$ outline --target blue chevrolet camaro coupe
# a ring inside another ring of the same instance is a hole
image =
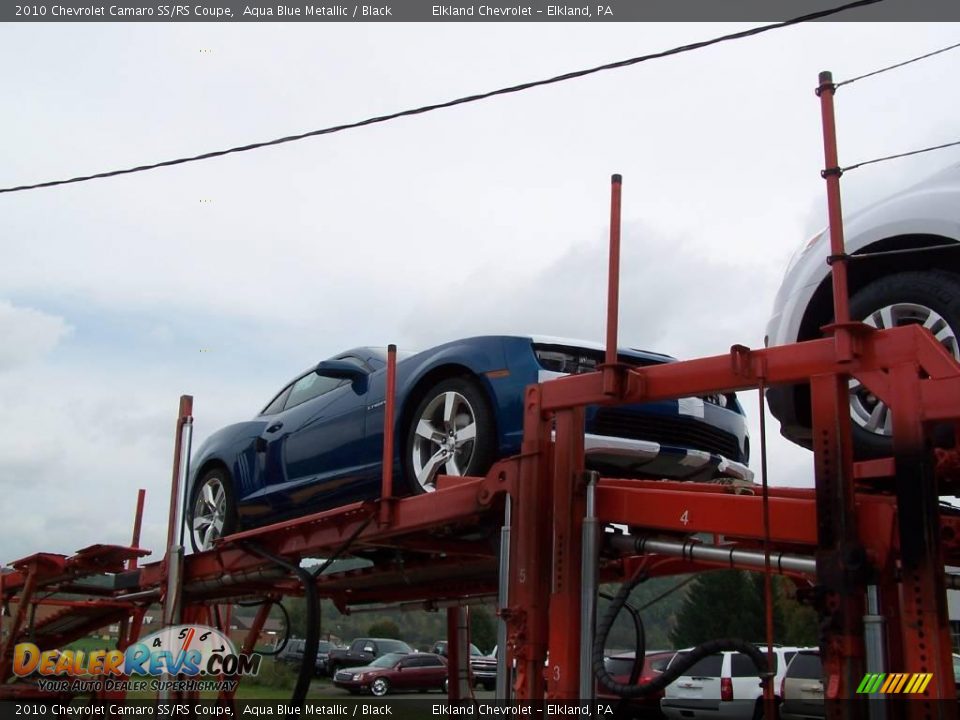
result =
[[[380,492],[386,380],[386,350],[367,347],[349,351],[324,361],[293,379],[251,420],[230,425],[212,434],[194,454],[188,492],[188,521],[194,550],[209,549],[215,540],[238,530],[378,496]],[[568,374],[594,371],[605,355],[600,344],[539,337],[487,336],[454,341],[419,353],[398,352],[395,427],[395,488],[399,495],[434,491],[438,475],[484,475],[495,460],[519,453],[523,429],[523,399],[526,386]],[[746,468],[750,446],[742,408],[733,394],[611,407],[586,408],[585,445],[588,467],[613,477],[647,477],[702,481],[718,479],[752,480],[752,472]],[[621,348],[619,361],[640,366],[673,362],[667,355]]]

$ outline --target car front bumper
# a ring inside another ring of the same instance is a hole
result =
[[[735,462],[716,454],[664,445],[655,442],[587,433],[584,437],[584,447],[588,466],[597,464],[628,472],[674,479],[693,481],[706,481],[719,477],[751,483],[754,477],[754,472],[741,463]]]

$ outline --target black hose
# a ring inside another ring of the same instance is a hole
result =
[[[299,705],[304,703],[315,669],[320,636],[319,607],[315,578],[309,571],[284,559],[274,555],[251,543],[244,544],[252,552],[297,575],[304,588],[306,609],[306,624],[303,654],[297,680],[290,701],[290,705]],[[292,712],[288,717],[298,717]]]
[[[334,553],[319,566],[312,571],[313,578],[317,578],[336,560],[347,551],[359,535],[368,527],[375,517],[372,512],[363,523],[359,525],[343,543],[336,549]]]
[[[604,666],[604,648],[611,629],[616,618],[633,589],[648,578],[645,574],[641,574],[622,584],[598,626],[592,654],[593,671],[598,681],[609,691],[623,698],[635,698],[662,690],[703,658],[727,650],[739,651],[748,656],[756,667],[763,686],[771,680],[765,654],[755,645],[739,639],[720,639],[705,642],[677,657],[664,672],[650,682],[638,685],[618,683]],[[641,644],[637,646],[636,657],[645,657],[645,639],[641,633]]]
[[[628,681],[628,685],[632,686],[636,685],[641,676],[645,661],[645,630],[636,608],[628,602],[624,601],[622,608],[628,611],[633,623],[635,636],[634,644],[635,650]],[[630,717],[629,699],[621,697],[614,713],[614,718],[621,718]],[[612,602],[614,597],[604,592],[599,592],[600,597]]]
[[[276,645],[272,651],[267,651],[257,650],[258,654],[269,657],[277,656],[284,650],[290,639],[291,635],[291,625],[289,613],[285,606],[280,601],[270,598],[265,599],[253,602],[237,602],[233,604],[242,607],[257,607],[268,603],[278,608],[281,612],[284,618],[284,633],[280,642]]]

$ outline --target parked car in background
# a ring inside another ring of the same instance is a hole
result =
[[[365,666],[338,670],[333,677],[333,684],[354,694],[367,690],[374,696],[381,697],[392,692],[439,690],[446,693],[448,685],[447,668],[445,659],[438,655],[430,653],[387,653]]]
[[[218,538],[245,526],[260,525],[380,495],[385,396],[385,350],[359,347],[313,366],[284,386],[253,419],[226,427],[209,436],[194,454],[188,490],[188,525],[194,550],[209,549]],[[394,486],[401,495],[435,491],[438,475],[484,475],[496,459],[519,453],[523,429],[523,399],[526,386],[568,374],[592,372],[604,359],[603,347],[592,343],[533,337],[491,336],[459,340],[418,353],[398,353],[395,429],[397,474]],[[709,480],[719,477],[750,481],[748,436],[743,411],[734,393],[613,407],[587,407],[585,444],[588,466],[614,476]],[[618,359],[635,367],[673,362],[669,356],[621,348]]]
[[[497,663],[496,657],[492,655],[486,655],[472,642],[469,647],[469,660],[470,676],[474,685],[481,685],[488,690],[493,690],[496,685]],[[448,658],[447,648],[449,643],[445,640],[434,642],[430,652]]]
[[[823,675],[823,670],[818,649],[800,650],[789,663],[781,685],[780,693],[782,700],[780,711],[781,720],[820,720],[825,717]]]
[[[960,358],[960,163],[946,169],[909,188],[844,217],[845,249],[854,258],[848,265],[851,320],[860,320],[879,329],[910,324],[925,326],[950,354]],[[833,297],[827,257],[830,253],[829,228],[815,236],[795,253],[787,268],[765,333],[768,347],[822,337],[821,327],[833,321]],[[850,403],[857,457],[874,457],[891,454],[891,417],[888,407],[860,383],[850,383]],[[811,421],[809,385],[769,387],[767,397],[771,412],[780,420],[782,435],[801,445],[811,447]]]
[[[346,648],[333,648],[328,653],[327,664],[330,675],[334,676],[339,669],[351,667],[365,666],[384,655],[400,653],[404,654],[415,653],[414,649],[404,641],[385,638],[357,638]]]
[[[290,639],[284,648],[278,655],[278,660],[299,666],[302,662],[304,652],[305,640],[301,639]],[[315,663],[315,674],[319,676],[329,674],[328,669],[328,655],[330,651],[336,647],[333,643],[321,640],[318,644],[318,648]]]
[[[741,720],[760,716],[754,714],[762,712],[762,689],[757,669],[750,657],[737,651],[725,651],[702,659],[666,688],[660,705],[664,715],[673,720],[696,720],[702,718],[713,718],[717,720]],[[784,647],[775,646],[773,650],[776,664],[773,686],[778,693],[788,664],[800,649],[795,647]],[[689,650],[679,651],[671,661],[670,666],[684,657]]]
[[[662,717],[660,703],[665,691],[660,690],[639,698],[626,700],[627,713],[629,717],[654,719]],[[645,684],[651,682],[665,670],[676,653],[673,651],[649,651],[645,655],[639,677],[636,684]],[[618,683],[629,684],[634,667],[636,654],[632,651],[608,656],[604,659],[605,668]],[[622,700],[598,683],[596,695],[598,701],[615,702]]]

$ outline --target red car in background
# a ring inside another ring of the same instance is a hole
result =
[[[447,691],[447,664],[443,657],[430,653],[387,653],[366,666],[341,669],[336,672],[333,679],[333,685],[348,690],[352,695],[368,690],[373,696],[381,697],[395,691],[421,691],[434,690]]]
[[[617,716],[622,718],[624,709],[628,717],[659,719],[663,717],[660,708],[660,700],[665,692],[661,690],[641,697],[628,700],[623,709],[618,709]],[[675,655],[675,651],[651,651],[646,654],[640,676],[636,684],[646,684],[662,673]],[[607,670],[617,682],[628,685],[634,665],[635,652],[626,652],[606,657],[604,661]],[[608,702],[621,701],[619,697],[611,693],[603,686],[598,684],[596,696],[598,700]]]

